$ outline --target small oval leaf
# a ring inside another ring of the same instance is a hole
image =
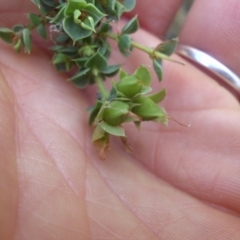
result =
[[[130,34],[135,33],[138,29],[139,27],[138,16],[136,16],[132,18],[123,28],[121,34]]]
[[[166,94],[166,90],[164,89],[154,94],[146,96],[149,98],[154,102],[158,104],[159,103],[165,98]]]
[[[153,63],[154,70],[157,76],[159,81],[161,81],[163,77],[163,71],[161,63],[161,61],[159,61],[155,59],[154,58]]]
[[[12,43],[12,39],[14,35],[14,33],[11,29],[5,28],[0,28],[0,38],[6,42],[8,43]]]
[[[30,54],[32,40],[31,39],[31,34],[29,29],[25,28],[22,33],[23,43],[25,50],[26,53]]]
[[[150,71],[145,66],[141,66],[135,71],[134,75],[141,81],[144,86],[149,86],[151,83],[151,79],[152,79]]]
[[[112,126],[103,121],[100,124],[100,125],[104,131],[112,135],[117,136],[124,137],[126,136],[125,133],[124,129],[122,127],[118,126]]]
[[[118,46],[121,53],[125,56],[129,56],[131,54],[132,48],[131,43],[131,39],[129,35],[125,34],[119,37]]]
[[[158,45],[155,50],[164,54],[168,56],[172,55],[175,51],[177,47],[179,40],[178,38],[173,38],[173,39],[166,41]]]

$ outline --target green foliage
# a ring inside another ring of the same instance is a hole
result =
[[[178,44],[178,38],[174,38],[170,40],[169,40],[158,45],[155,49],[155,50],[168,56],[172,55],[175,51]]]
[[[157,76],[159,81],[161,81],[163,78],[163,74],[162,61],[160,60],[154,59],[153,62],[153,67],[155,72]]]
[[[121,34],[130,34],[134,33],[138,30],[139,26],[139,22],[138,21],[137,16],[136,16],[132,18],[123,28],[121,32]]]
[[[132,50],[131,39],[129,35],[125,34],[124,34],[120,36],[118,40],[118,45],[119,49],[123,56],[127,56],[125,57],[129,56]]]
[[[148,97],[143,96],[134,100],[134,103],[138,105],[132,109],[132,112],[136,114],[146,121],[153,120],[157,120],[162,117],[166,116],[166,115],[165,111],[156,104],[152,99]]]
[[[157,104],[164,99],[166,94],[165,89],[151,95],[146,95],[152,80],[149,70],[144,66],[140,66],[134,73],[129,75],[121,69],[119,75],[119,82],[113,82],[113,87],[110,95],[108,99],[100,99],[97,103],[91,110],[90,120],[90,124],[95,126],[93,141],[99,144],[104,148],[106,147],[106,142],[109,143],[109,138],[111,135],[126,138],[125,133],[122,127],[123,123],[133,122],[135,126],[139,129],[141,122],[146,121],[153,121],[167,124],[167,115],[164,109]]]
[[[119,51],[123,56],[128,57],[134,49],[138,49],[147,53],[151,59],[153,64],[153,69],[160,81],[163,77],[162,59],[169,60],[169,56],[175,51],[179,39],[174,39],[164,42],[153,48],[149,48],[133,41],[131,34],[135,33],[139,28],[139,23],[137,15],[130,19],[118,33],[114,33],[112,26],[114,22],[119,20],[124,13],[132,10],[135,6],[137,0],[32,0],[40,12],[26,14],[30,24],[23,25],[19,24],[15,25],[11,28],[0,28],[0,38],[5,42],[12,45],[16,52],[20,52],[23,50],[29,54],[32,46],[32,33],[34,30],[44,39],[51,39],[54,45],[50,48],[53,54],[52,63],[55,67],[57,71],[70,73],[68,81],[82,90],[91,84],[97,84],[98,89],[98,93],[96,101],[93,107],[89,108],[90,115],[89,119],[89,123],[94,128],[92,140],[95,144],[101,147],[100,157],[105,160],[105,152],[109,146],[110,137],[115,136],[120,138],[127,149],[129,149],[123,124],[131,122],[139,129],[143,121],[151,121],[160,122],[166,125],[168,117],[164,109],[158,105],[164,99],[166,92],[164,89],[149,95],[151,91],[152,76],[148,68],[140,65],[132,75],[122,69],[118,64],[113,65],[108,63],[112,49],[108,39],[111,39],[117,42]],[[118,79],[112,82],[112,87],[110,91],[105,88],[104,81],[117,75],[118,73]],[[47,29],[49,29],[49,38],[47,35]]]
[[[31,34],[29,29],[25,28],[22,32],[22,37],[23,43],[25,50],[25,52],[29,54],[31,49],[32,40],[31,39]]]
[[[0,38],[6,42],[8,43],[12,43],[13,41],[14,34],[13,30],[5,28],[0,28]]]
[[[98,22],[106,15],[103,13],[97,8],[92,4],[85,2],[87,1],[81,0],[69,0],[67,4],[62,7],[61,12],[61,16],[52,20],[56,23],[58,19],[58,22],[63,21],[63,27],[65,31],[75,43],[77,41],[85,38],[91,35],[92,32],[96,32],[95,27]]]
[[[29,19],[31,24],[35,27],[38,27],[36,26],[40,25],[41,21],[41,17],[33,13],[30,13],[27,15]]]

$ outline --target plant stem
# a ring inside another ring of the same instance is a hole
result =
[[[155,51],[155,49],[147,47],[137,42],[133,41],[131,41],[131,45],[136,48],[148,54],[149,54],[150,58],[162,59],[177,63],[183,65],[185,65],[184,64],[180,62],[175,60],[164,54],[157,51]],[[118,42],[119,36],[117,34],[111,33],[104,33],[104,37],[105,36],[111,39],[112,39],[117,42]]]
[[[105,87],[104,82],[103,84],[103,79],[101,77],[97,76],[95,78],[96,83],[102,98],[105,100],[106,99],[109,97],[109,94],[106,88]]]

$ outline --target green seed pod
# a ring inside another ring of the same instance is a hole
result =
[[[160,107],[149,98],[147,97],[140,97],[133,102],[141,105],[134,107],[133,106],[132,112],[136,114],[141,117],[143,121],[154,120],[160,117],[162,117],[166,115],[163,109]]]
[[[143,86],[142,85],[142,84],[137,77],[130,75],[131,76],[126,76],[120,80],[120,82],[116,84],[116,86],[117,90],[126,96],[126,97],[131,98],[132,98],[137,94],[141,92]]]
[[[103,114],[103,120],[107,123],[113,126],[119,125],[124,122],[125,118],[129,111],[129,105],[126,103],[118,101],[112,101],[109,105],[109,106],[104,109]]]

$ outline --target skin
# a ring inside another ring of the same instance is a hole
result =
[[[41,40],[33,50],[31,55],[17,54],[6,43],[0,42],[0,165],[0,239],[15,240],[33,240],[127,239],[219,239],[240,239],[240,136],[240,106],[237,98],[225,88],[220,86],[211,76],[189,63],[183,66],[172,63],[164,63],[164,80],[160,85],[155,79],[152,87],[156,90],[165,87],[168,94],[163,104],[170,116],[185,124],[192,124],[189,128],[183,127],[171,120],[168,127],[152,123],[144,123],[140,133],[129,124],[126,131],[134,152],[128,155],[119,142],[113,140],[105,162],[99,161],[99,152],[91,144],[91,130],[87,125],[86,107],[92,104],[95,93],[94,87],[87,91],[80,91],[66,81],[67,76],[56,72],[50,63],[50,57],[46,47]],[[239,14],[240,4],[238,0],[221,1],[217,0],[195,0],[180,36],[181,42],[197,47],[211,54],[240,75]],[[138,0],[136,11],[144,28],[139,33],[134,35],[134,39],[149,46],[155,46],[159,43],[158,36],[163,36],[173,16],[181,1],[173,0],[152,0],[150,5]],[[25,21],[25,14],[35,8],[31,2],[17,0],[1,1],[0,26],[12,26],[12,24]],[[135,51],[129,60],[124,59],[115,52],[113,58],[115,62],[124,62],[127,70],[133,72],[139,64],[151,65],[146,54]],[[178,60],[185,61],[177,56],[172,57]]]

